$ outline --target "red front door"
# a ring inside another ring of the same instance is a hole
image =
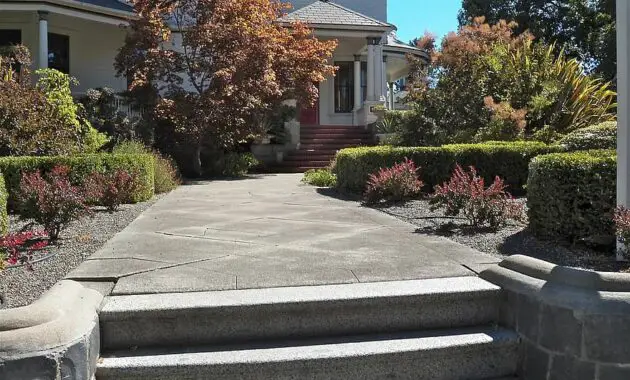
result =
[[[299,120],[302,125],[319,125],[319,99],[317,99],[313,106],[307,107],[300,107],[300,113]]]

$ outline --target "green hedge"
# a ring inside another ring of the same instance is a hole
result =
[[[448,180],[456,163],[465,166],[474,165],[486,180],[491,182],[497,174],[505,179],[510,191],[515,194],[523,193],[527,178],[527,171],[530,160],[534,157],[543,154],[560,151],[559,147],[549,146],[540,142],[499,142],[493,143],[446,145],[441,147],[367,147],[344,149],[337,153],[333,167],[333,171],[337,176],[337,186],[344,190],[354,192],[363,192],[369,175],[384,167],[388,167],[407,158],[413,160],[420,169],[421,176],[428,190],[432,190],[434,186]]]
[[[8,192],[5,185],[5,182],[2,176],[0,176],[0,235],[3,236],[7,234],[9,229],[8,210]]]
[[[599,149],[616,149],[617,137],[617,121],[609,121],[584,128],[578,129],[568,134],[558,141],[558,144],[562,146],[566,151],[573,151]]]
[[[616,202],[616,152],[612,150],[600,150],[544,155],[536,158],[530,163],[528,185],[528,207],[529,225],[532,232],[539,237],[574,242],[584,239],[594,242],[614,241],[614,227],[612,219]]]
[[[68,166],[71,170],[70,176],[73,183],[81,184],[87,176],[96,171],[104,173],[121,169],[138,173],[141,185],[132,198],[133,202],[139,202],[151,199],[154,194],[154,159],[152,155],[146,154],[110,154],[93,154],[69,156],[33,157],[24,156],[18,157],[0,157],[0,171],[3,175],[9,195],[9,205],[13,205],[19,190],[19,186],[22,173],[38,170],[46,172],[58,165]]]

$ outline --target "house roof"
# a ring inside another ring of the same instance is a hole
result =
[[[133,8],[128,2],[119,0],[75,0],[79,2],[102,7],[129,12],[133,12]]]
[[[423,57],[428,59],[428,55],[425,50],[412,46],[401,41],[397,38],[395,33],[391,32],[387,37],[387,41],[384,45],[385,51],[391,53],[399,53],[410,54]]]
[[[311,4],[286,15],[279,20],[283,22],[291,22],[300,21],[311,25],[330,26],[352,26],[389,29],[396,28],[392,25],[375,19],[327,0],[317,0]]]

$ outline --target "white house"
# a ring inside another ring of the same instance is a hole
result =
[[[293,0],[294,11],[280,20],[286,22],[297,20],[307,22],[313,27],[317,36],[323,39],[336,39],[340,42],[333,58],[339,70],[336,76],[320,83],[320,99],[317,106],[301,113],[302,122],[306,124],[337,125],[366,125],[364,105],[391,102],[387,87],[407,73],[405,54],[409,53],[424,56],[424,52],[401,43],[394,38],[395,26],[387,22],[387,0],[340,0],[336,2],[309,0]],[[91,88],[107,86],[120,91],[125,90],[127,86],[126,78],[116,77],[113,63],[115,55],[124,42],[126,20],[134,15],[131,7],[123,0],[1,0],[0,5],[0,46],[21,43],[28,47],[33,54],[34,64],[37,68],[51,67],[67,73],[77,78],[81,84],[74,90],[80,94]]]

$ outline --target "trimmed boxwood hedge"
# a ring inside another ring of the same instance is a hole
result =
[[[617,121],[609,121],[576,130],[568,134],[558,141],[558,145],[560,145],[567,151],[575,151],[601,149],[616,149],[617,137]]]
[[[20,179],[23,172],[28,172],[39,170],[46,172],[59,165],[69,166],[71,181],[76,184],[82,184],[86,177],[93,172],[105,173],[120,169],[138,173],[140,185],[138,190],[132,197],[132,202],[139,202],[151,199],[154,194],[154,159],[152,155],[146,154],[116,154],[103,153],[69,156],[30,157],[26,156],[14,157],[0,157],[0,170],[4,178],[9,197],[8,203],[10,207],[15,204],[15,198],[19,192]]]
[[[428,190],[432,190],[434,186],[448,180],[457,162],[463,166],[475,166],[486,181],[491,182],[497,175],[505,179],[510,191],[515,194],[522,194],[527,180],[527,171],[530,160],[534,157],[543,154],[560,151],[560,147],[547,145],[541,142],[488,142],[490,143],[445,145],[441,147],[366,147],[343,149],[337,153],[333,166],[333,171],[337,176],[337,186],[343,190],[353,192],[360,192],[364,191],[369,175],[384,167],[390,167],[406,158],[413,160],[420,169],[420,174]]]
[[[530,165],[527,187],[528,191],[527,203],[528,207],[529,226],[532,232],[539,237],[574,242],[581,240],[597,244],[612,244],[614,240],[614,225],[612,219],[616,202],[616,152],[612,150],[588,151],[543,155],[535,158]]]

